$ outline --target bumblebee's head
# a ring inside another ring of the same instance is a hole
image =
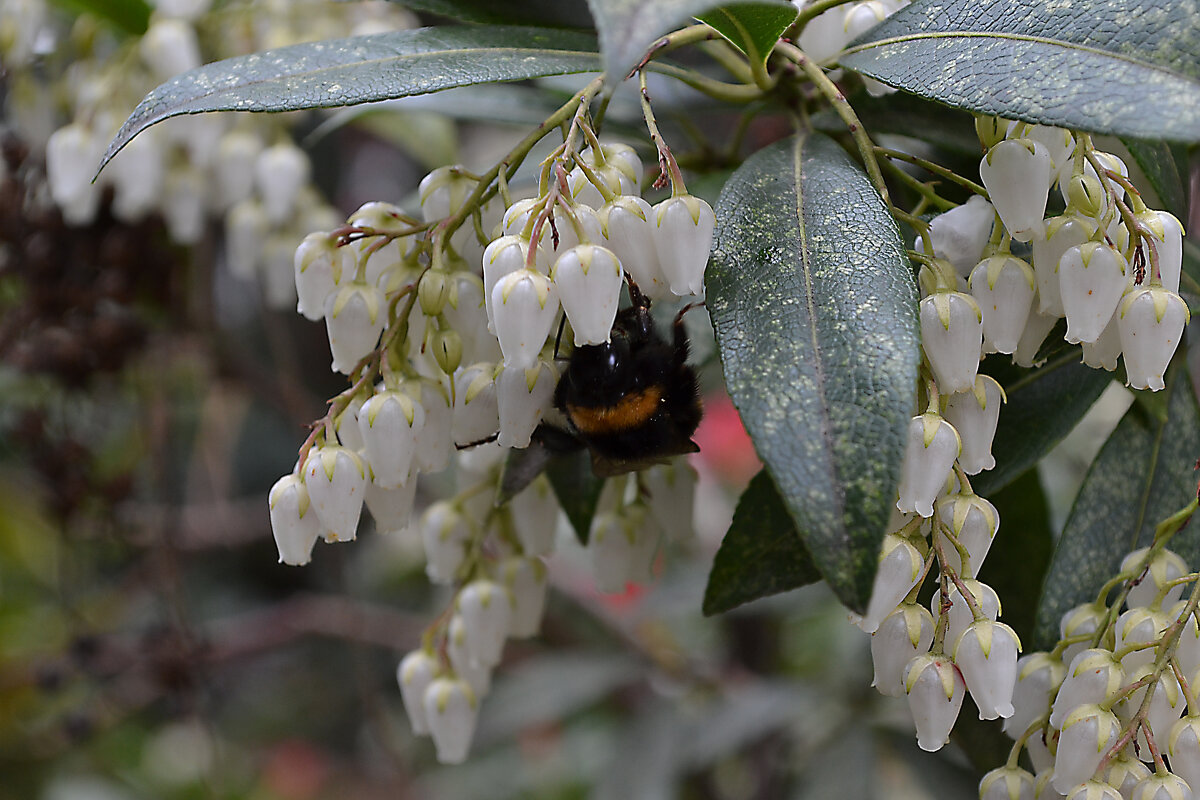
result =
[[[607,344],[577,346],[571,355],[567,370],[566,376],[575,392],[590,397],[602,397],[607,394],[618,394],[625,388],[621,378],[622,374],[627,371],[630,354],[629,342],[625,336],[615,333]]]

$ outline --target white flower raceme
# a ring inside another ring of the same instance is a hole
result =
[[[404,706],[409,718],[413,733],[417,735],[428,735],[429,729],[425,713],[424,696],[426,691],[435,678],[439,669],[437,658],[431,653],[422,648],[408,653],[400,662],[397,668],[396,675]]]
[[[214,167],[217,200],[222,208],[228,208],[251,197],[254,190],[254,166],[264,147],[261,137],[251,130],[239,130],[235,129],[223,135],[219,141]]]
[[[1066,249],[1059,263],[1059,280],[1064,312],[1068,324],[1065,338],[1068,343],[1094,342],[1100,335],[1115,311],[1126,288],[1129,274],[1125,258],[1113,248],[1103,243],[1094,241]]]
[[[106,167],[106,178],[113,187],[112,211],[115,218],[130,224],[136,223],[154,211],[161,202],[165,184],[166,170],[164,149],[154,131],[145,131],[128,143]]]
[[[927,413],[913,418],[909,425],[907,442],[899,487],[899,499],[896,506],[903,513],[917,513],[924,518],[934,514],[933,502],[940,493],[961,451],[961,439],[953,426],[938,414]]]
[[[299,566],[309,563],[313,546],[324,530],[316,513],[311,508],[309,494],[301,478],[293,473],[282,477],[275,483],[269,494],[269,505],[271,526],[279,554],[280,563]]]
[[[1036,292],[1036,281],[1032,267],[1010,254],[998,254],[980,261],[970,274],[969,287],[982,313],[985,347],[1009,355],[1015,351],[1028,319]]]
[[[607,343],[610,339],[623,283],[622,264],[613,251],[596,245],[582,244],[563,252],[557,259],[550,275],[560,302],[574,332],[574,344],[578,346]]]
[[[105,142],[99,132],[79,121],[55,130],[46,143],[46,179],[52,197],[61,210],[65,221],[71,225],[89,224],[94,217],[100,203],[101,187],[91,181],[96,166],[103,154]]]
[[[946,394],[971,390],[974,386],[982,347],[983,331],[982,312],[972,295],[954,291],[937,291],[920,302],[920,319],[923,349],[930,363],[940,391]]]
[[[1165,386],[1164,373],[1182,338],[1183,332],[1190,319],[1190,312],[1187,305],[1178,294],[1159,287],[1132,289],[1120,303],[1117,320],[1122,351],[1124,355],[1128,385],[1138,389],[1162,390]]]
[[[1117,716],[1094,703],[1088,703],[1076,707],[1064,720],[1058,746],[1052,783],[1055,789],[1064,794],[1080,783],[1092,777],[1109,747],[1119,734],[1121,726]]]
[[[987,773],[980,782],[979,791],[980,800],[1035,800],[1035,777],[1027,771],[1019,767],[1002,766]]]
[[[949,740],[949,735],[960,710],[965,694],[965,684],[961,675],[950,660],[942,656],[921,655],[914,658],[906,668],[905,685],[911,713],[917,730],[918,744],[922,750],[933,752],[942,748]]]
[[[498,443],[504,447],[523,448],[528,447],[533,433],[546,411],[550,410],[558,376],[557,371],[549,361],[540,360],[528,369],[505,367],[495,380],[499,427]]]
[[[493,322],[503,355],[505,368],[526,369],[534,366],[550,332],[559,307],[559,301],[554,286],[546,276],[528,269],[520,269],[499,279],[492,291]]]
[[[303,478],[312,506],[323,526],[326,542],[355,540],[357,526],[363,504],[367,479],[365,467],[358,454],[341,446],[328,445],[311,449],[302,469]]]
[[[643,198],[632,195],[621,195],[606,205],[598,212],[604,238],[608,246],[617,256],[624,269],[633,279],[643,293],[653,301],[670,295],[670,287],[660,265],[655,244],[652,208]]]
[[[333,371],[349,375],[358,362],[374,349],[386,324],[386,298],[377,287],[351,281],[326,298],[324,310],[328,336],[333,359],[331,365]]]
[[[981,162],[979,168],[980,176],[992,203],[1006,228],[1015,240],[1025,242],[1040,238],[1044,235],[1043,221],[1051,178],[1054,171],[1052,159],[1045,146],[1031,139],[1008,139],[992,146]]]
[[[915,585],[922,573],[924,556],[908,539],[896,534],[887,534],[882,542],[879,562],[874,581],[871,597],[865,614],[859,622],[859,628],[868,633],[874,633],[884,619],[888,617]]]
[[[654,238],[659,264],[672,292],[678,296],[699,295],[704,291],[703,277],[708,260],[715,228],[715,215],[708,203],[689,194],[666,199],[654,206]]]
[[[971,695],[977,706],[981,720],[1012,717],[1014,711],[1012,698],[1017,676],[1017,662],[1020,643],[1015,632],[1005,624],[982,618],[970,624],[959,638],[953,653],[954,662],[961,672]]]
[[[262,261],[263,244],[271,227],[261,203],[251,197],[234,205],[226,214],[224,223],[225,237],[225,258],[229,271],[234,277],[244,281],[255,280],[259,265]],[[321,312],[323,316],[324,297],[322,298]]]
[[[394,488],[408,483],[418,434],[425,424],[425,413],[423,408],[405,393],[392,389],[375,394],[365,402],[358,414],[358,422],[366,459],[370,465],[374,483],[381,488]]]
[[[935,623],[929,611],[916,603],[905,603],[900,605],[881,623],[872,635],[871,650],[874,669],[873,686],[883,695],[897,697],[905,696],[904,671],[909,662],[917,656],[928,652],[933,640]]]
[[[423,698],[426,723],[436,746],[438,761],[444,764],[458,764],[465,761],[474,733],[477,716],[477,698],[469,684],[461,679],[447,678],[437,678],[429,684]]]
[[[1001,405],[1006,399],[1003,389],[995,379],[986,375],[977,375],[973,390],[955,393],[947,396],[944,415],[959,434],[961,442],[960,466],[969,476],[995,467],[995,460],[992,454],[992,445],[998,424]]]

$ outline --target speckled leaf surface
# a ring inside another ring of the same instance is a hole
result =
[[[113,140],[102,163],[106,162],[140,131],[155,123],[174,116],[211,111],[282,111],[343,106],[421,94],[462,86],[599,70],[594,37],[583,33],[546,29],[496,26],[471,27],[448,26],[368,35],[336,40],[301,44],[219,61],[182,74],[153,90],[136,108]]]
[[[822,578],[798,535],[790,515],[768,473],[763,469],[752,480],[738,501],[732,522],[715,557],[708,581],[702,606],[704,615],[719,614],[751,601],[813,583]]]
[[[636,66],[650,47],[658,38],[690,23],[693,19],[725,4],[740,10],[757,7],[788,9],[795,15],[795,7],[785,0],[761,0],[751,3],[723,3],[717,0],[610,0],[587,0],[598,31],[605,70],[611,82],[618,83]]]
[[[1078,347],[1060,350],[1041,366],[1033,369],[1023,369],[1012,366],[1008,356],[992,356],[983,363],[984,371],[996,378],[1006,390],[1007,402],[1002,408],[992,451],[996,462],[996,467],[972,478],[972,485],[979,494],[987,496],[1003,487],[1034,465],[1072,430],[1112,380],[1111,373],[1091,368],[1081,363]]]
[[[861,611],[869,598],[881,540],[894,502],[907,425],[912,415],[919,354],[915,288],[895,223],[860,168],[827,136],[810,132],[777,143],[755,153],[728,181],[717,204],[717,236],[707,282],[707,296],[728,389],[809,553],[842,603]]]
[[[796,6],[747,5],[722,7],[699,16],[700,20],[710,25],[750,58],[763,64],[781,34],[792,24],[797,14]]]
[[[1044,650],[1057,640],[1059,619],[1066,610],[1094,598],[1103,583],[1115,574],[1124,555],[1135,548],[1151,543],[1156,524],[1188,503],[1197,490],[1193,467],[1200,452],[1200,410],[1182,362],[1178,359],[1167,375],[1168,419],[1162,422],[1137,403],[1132,405],[1093,461],[1066,522],[1047,572],[1032,646]],[[1194,568],[1200,559],[1200,527],[1194,523],[1177,533],[1170,546]]]
[[[1074,0],[1051,3],[1040,0],[958,0],[940,3],[928,0],[901,9],[854,43],[839,60],[840,64],[915,94],[969,110],[1035,122],[1146,139],[1200,141],[1200,0]]]
[[[496,2],[492,0],[391,0],[398,4],[414,10],[428,12],[453,19],[479,23],[584,28],[591,28],[591,18],[584,0],[522,0],[518,2]]]

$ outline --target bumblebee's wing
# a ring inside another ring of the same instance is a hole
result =
[[[668,463],[670,458],[695,452],[699,452],[700,448],[694,441],[685,439],[674,446],[661,449],[652,456],[641,458],[632,458],[626,459],[605,457],[592,450],[592,465],[594,474],[600,477],[605,478],[642,470],[654,466]]]

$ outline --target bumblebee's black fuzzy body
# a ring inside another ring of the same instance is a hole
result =
[[[615,474],[641,468],[665,458],[699,450],[691,438],[699,424],[702,412],[696,377],[687,363],[689,344],[681,317],[676,319],[670,344],[656,331],[647,301],[637,294],[633,306],[618,313],[609,343],[576,347],[555,390],[554,405],[565,415],[571,432],[592,450],[594,468],[598,473]]]

